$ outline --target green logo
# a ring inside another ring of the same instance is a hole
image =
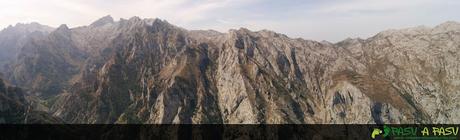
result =
[[[382,133],[382,132],[383,131],[377,128],[374,128],[373,133],[372,131],[371,138],[374,139],[376,139],[374,138]]]
[[[419,128],[422,126],[412,126],[414,127],[408,126],[404,127],[398,126],[390,126],[384,125],[383,128],[374,128],[372,133],[371,134],[371,138],[374,139],[378,136],[382,136],[384,138],[390,137],[396,139],[457,139],[458,137],[458,132],[460,128],[460,127],[450,126],[436,126]]]
[[[391,130],[389,126],[388,128],[385,124],[384,127],[384,133],[383,137],[387,137],[389,135]]]

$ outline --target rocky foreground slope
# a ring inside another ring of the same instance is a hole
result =
[[[15,59],[8,62],[4,75],[13,83],[22,87],[32,94],[45,100],[51,114],[69,123],[323,123],[459,123],[460,107],[459,97],[460,93],[460,24],[455,22],[447,22],[432,28],[422,27],[385,31],[367,39],[348,39],[335,44],[290,38],[285,35],[265,30],[254,32],[243,28],[223,33],[213,31],[187,30],[158,19],[141,19],[137,17],[115,21],[108,15],[88,26],[72,28],[63,25],[48,34],[33,35],[26,41]]]

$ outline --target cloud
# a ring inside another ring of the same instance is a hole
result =
[[[315,12],[320,13],[353,13],[357,11],[363,11],[364,13],[370,11],[378,11],[387,12],[401,10],[409,9],[422,5],[424,5],[436,2],[437,1],[429,0],[349,0],[347,1],[341,0],[339,1],[331,2],[327,2],[319,6],[318,7]]]
[[[158,17],[163,18],[181,23],[187,23],[205,19],[208,14],[223,8],[230,8],[235,5],[245,4],[253,2],[255,0],[138,0],[134,1],[128,0],[116,0],[112,1],[102,0],[27,0],[16,0],[14,1],[0,1],[0,24],[2,26],[16,22],[29,22],[38,20],[45,24],[52,24],[53,26],[57,26],[61,23],[71,22],[70,26],[79,26],[84,25],[102,16],[109,14],[115,17],[122,18],[128,18],[134,16],[148,17],[151,18]]]

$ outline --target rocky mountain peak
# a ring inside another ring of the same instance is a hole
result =
[[[143,20],[141,18],[137,16],[134,16],[128,19],[128,20],[132,22],[137,22]]]
[[[436,34],[454,31],[460,31],[460,23],[453,21],[448,21],[434,27],[420,26],[413,27],[400,29],[392,29],[383,31],[377,34],[376,36],[396,36],[415,35],[419,35]]]
[[[432,30],[433,29],[426,26],[416,26],[418,27],[413,27],[401,29],[391,29],[383,31],[377,34],[376,36],[402,36],[409,35],[426,34],[430,34]]]
[[[18,23],[15,25],[14,26],[10,25],[2,31],[8,32],[8,34],[26,33],[34,32],[35,31],[46,32],[50,32],[55,29],[52,29],[54,28],[44,25],[42,25],[36,22],[33,22],[29,23]]]
[[[230,29],[229,31],[230,33],[243,34],[248,34],[253,32],[248,29],[243,27],[242,27],[238,29]]]
[[[156,22],[159,22],[156,20],[158,20],[162,21],[160,19],[156,18],[147,18],[142,20],[146,23],[144,24],[151,25],[152,25]]]
[[[152,27],[152,29],[159,31],[174,30],[178,30],[185,31],[185,29],[183,29],[174,25],[169,23],[168,21],[159,19],[157,18],[153,19],[145,19],[144,22],[148,23],[146,24]]]
[[[108,15],[106,16],[105,16],[101,18],[90,24],[90,26],[99,27],[97,26],[102,26],[107,24],[111,24],[114,23],[114,19],[109,15]]]
[[[245,28],[242,28],[238,29],[230,29],[229,32],[229,37],[232,39],[236,39],[240,41],[244,41],[242,40],[244,37],[245,36],[249,36],[255,33],[253,33],[253,32]]]
[[[275,37],[288,38],[288,36],[284,34],[278,33],[277,32],[265,29],[261,30],[256,32],[260,34],[264,37],[268,37],[266,38],[271,37]]]
[[[19,23],[13,26],[11,25],[1,31],[0,32],[0,71],[6,68],[6,64],[12,63],[12,62],[16,57],[19,52],[26,43],[27,43],[31,36],[36,36],[33,34],[48,34],[54,30],[54,28],[34,22],[30,23]]]
[[[155,19],[145,19],[145,21],[149,24],[153,26],[153,25],[166,26],[175,26],[171,24],[168,22],[168,21],[157,18],[153,18]]]
[[[435,27],[434,26],[433,32],[438,33],[453,31],[460,31],[460,23],[459,23],[455,21],[448,21],[446,22],[445,22]]]
[[[252,31],[246,28],[242,28],[244,27],[237,29],[238,30],[233,29],[229,30],[230,34],[241,35],[257,36],[269,38],[274,38],[272,37],[279,38],[277,37],[285,38],[289,38],[286,35],[269,30],[265,29],[258,31]]]
[[[8,27],[4,29],[10,29],[14,27],[15,26],[11,25],[8,25]]]
[[[54,31],[57,32],[66,31],[66,32],[70,30],[68,26],[66,24],[62,24]]]
[[[460,25],[460,23],[455,21],[447,21],[445,22],[440,24],[436,27],[459,27]]]
[[[54,36],[65,36],[63,37],[70,38],[67,36],[70,36],[71,32],[70,28],[65,24],[60,25],[56,30],[54,30],[51,34]]]
[[[142,19],[139,17],[135,16],[133,17],[132,17],[127,20],[122,18],[121,20],[120,18],[119,24],[121,28],[129,30],[139,27],[144,27],[148,25],[148,21]]]

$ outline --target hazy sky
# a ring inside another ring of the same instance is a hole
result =
[[[244,27],[254,30],[267,29],[286,34],[291,37],[301,37],[306,39],[325,40],[335,42],[350,37],[357,37],[366,38],[386,29],[401,28],[422,25],[433,26],[449,20],[460,21],[460,0],[0,0],[0,29],[12,24],[21,23],[35,22],[56,27],[63,23],[71,27],[87,25],[101,17],[109,14],[116,19],[137,16],[145,18],[159,18],[164,19],[173,24],[189,29],[213,29],[224,32],[232,28]]]

